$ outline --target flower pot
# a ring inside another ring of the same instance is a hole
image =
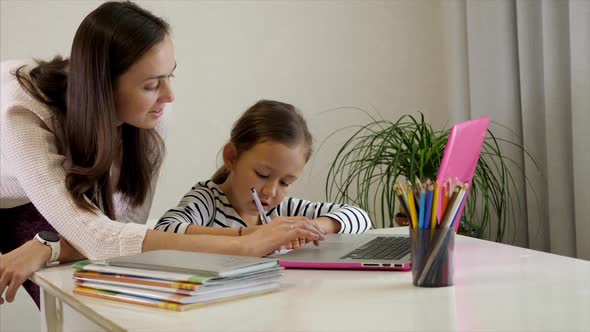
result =
[[[395,222],[398,226],[408,226],[409,224],[409,219],[405,214],[401,213],[397,213],[394,218]]]

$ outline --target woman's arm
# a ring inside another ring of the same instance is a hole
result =
[[[185,234],[198,235],[211,235],[234,236],[238,236],[243,235],[250,234],[253,230],[246,231],[246,228],[242,228],[240,232],[240,228],[218,228],[196,225],[189,225],[186,229]],[[251,226],[247,228],[252,228]]]
[[[284,244],[299,238],[306,238],[314,241],[323,240],[323,234],[311,225],[303,225],[300,227],[292,227],[292,223],[288,221],[277,221],[259,228],[255,231],[243,236],[195,235],[164,232],[153,230],[148,230],[143,245],[143,251],[166,249],[204,252],[233,255],[254,256],[260,257],[268,254],[279,248]]]
[[[49,259],[51,255],[51,251],[50,247],[41,243],[37,239],[32,239],[14,250],[4,255],[0,256],[0,304],[4,303],[2,296],[6,290],[5,300],[12,303],[16,295],[18,288],[35,272],[42,268]],[[73,247],[66,241],[60,237],[60,255],[58,260],[62,263],[83,259],[84,257]]]
[[[263,256],[276,250],[283,244],[299,238],[307,238],[318,241],[323,238],[312,228],[291,228],[291,223],[278,221],[270,224],[249,235],[245,235],[241,237],[225,237],[210,235],[188,235],[148,230],[143,244],[142,251],[147,251],[163,249],[205,252],[223,254],[253,256]],[[20,247],[0,257],[0,304],[4,303],[2,296],[6,290],[6,300],[12,303],[19,287],[35,272],[42,268],[50,257],[51,251],[49,247],[42,244],[36,240],[31,240]],[[59,259],[61,263],[84,258],[81,254],[66,241],[61,239],[61,251]]]
[[[91,259],[102,259],[118,256],[140,253],[147,226],[134,223],[120,223],[110,219],[100,212],[94,213],[80,209],[75,203],[65,185],[66,173],[63,165],[66,158],[57,149],[57,138],[37,114],[23,107],[15,106],[1,111],[0,128],[2,151],[2,157],[6,160],[22,188],[36,208],[58,233],[66,239],[85,256]],[[49,111],[45,111],[50,120],[52,115]]]

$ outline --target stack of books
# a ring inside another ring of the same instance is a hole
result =
[[[213,303],[268,293],[279,289],[282,275],[278,260],[274,259],[233,256],[165,250],[144,253],[132,256],[114,258],[106,261],[95,262],[85,261],[75,264],[73,275],[76,286],[73,290],[75,294],[178,311],[182,311]]]

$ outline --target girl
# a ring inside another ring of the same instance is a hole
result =
[[[166,233],[147,229],[146,223],[164,150],[162,120],[175,98],[171,86],[171,79],[176,66],[174,49],[167,22],[130,2],[105,2],[83,20],[75,34],[69,59],[57,58],[36,63],[10,62],[2,63],[1,72],[0,146],[2,154],[0,172],[0,267],[0,305],[5,289],[7,301],[13,301],[18,288],[34,272],[49,262],[65,262],[85,257],[96,260],[160,249],[170,249],[228,254],[261,256],[298,237],[322,238],[311,224],[299,223],[299,229],[286,222],[241,238]],[[29,282],[24,286],[39,306],[38,288]]]
[[[291,105],[271,100],[261,100],[245,112],[236,122],[231,132],[230,141],[223,147],[223,157],[224,165],[213,176],[211,180],[197,183],[183,198],[177,207],[170,209],[158,222],[155,229],[170,232],[190,234],[211,234],[242,235],[249,234],[255,230],[266,227],[266,221],[260,217],[250,189],[255,188],[266,213],[274,222],[283,221],[295,223],[311,220],[323,233],[358,233],[366,231],[371,225],[368,215],[361,209],[348,205],[329,203],[316,203],[292,197],[287,197],[291,186],[299,177],[312,152],[312,139],[303,116]],[[303,239],[292,244],[295,248],[307,242]]]

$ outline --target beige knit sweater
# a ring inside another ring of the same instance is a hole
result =
[[[94,214],[78,208],[66,188],[65,181],[66,174],[63,165],[65,157],[57,151],[56,138],[63,132],[54,118],[55,114],[44,104],[36,100],[23,90],[13,74],[18,67],[28,63],[26,70],[30,70],[32,62],[16,61],[1,62],[0,145],[0,208],[9,208],[32,202],[38,210],[58,232],[83,254],[90,259],[104,259],[116,256],[129,255],[141,252],[142,244],[147,228],[146,223],[153,198],[157,176],[152,180],[152,189],[143,206],[133,208],[127,205],[117,192],[114,201],[117,220],[113,221],[103,214]],[[157,130],[164,137],[164,124],[161,120]],[[1,220],[0,222],[18,222],[13,220]],[[113,170],[112,174],[116,176],[119,170]]]

